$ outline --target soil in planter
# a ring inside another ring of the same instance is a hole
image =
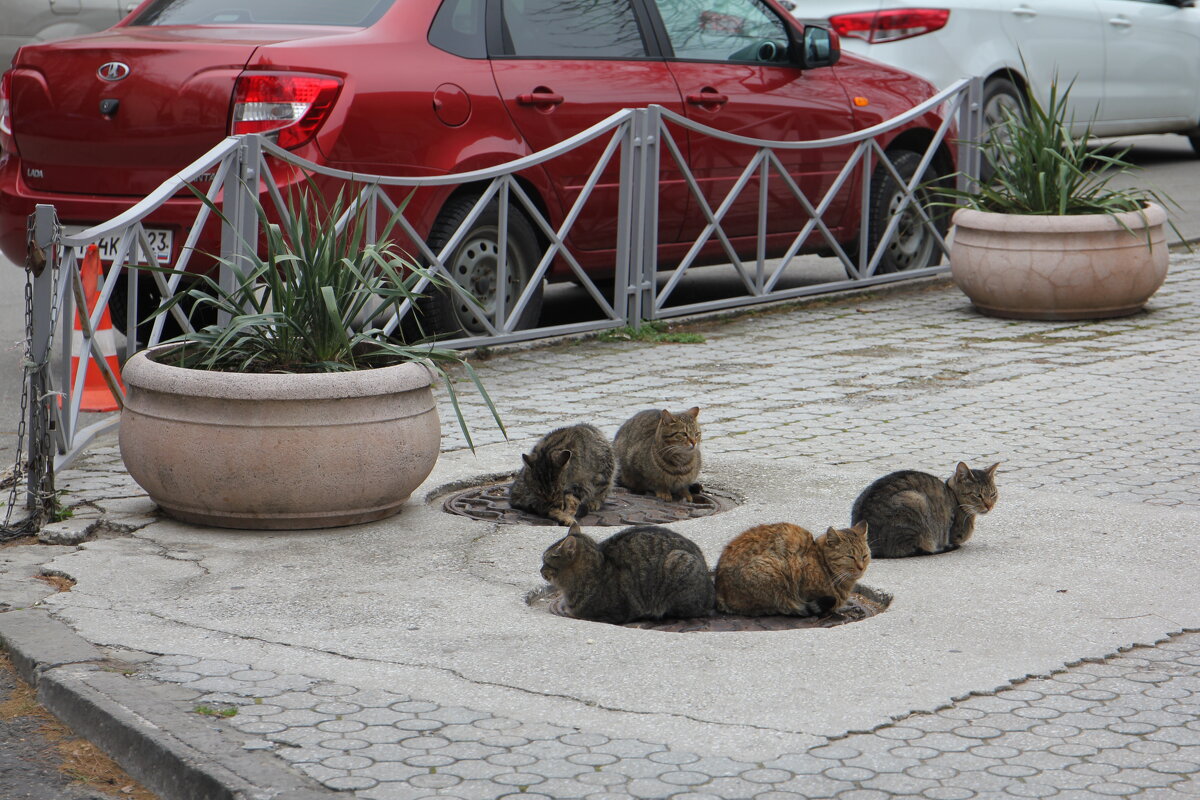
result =
[[[713,515],[736,507],[740,503],[731,494],[710,486],[705,486],[701,492],[694,494],[691,502],[661,500],[652,495],[633,493],[622,487],[616,485],[601,508],[578,519],[581,526],[622,526],[648,524],[666,524]],[[513,508],[507,503],[511,479],[460,490],[445,498],[442,510],[450,513],[503,524],[546,525],[560,525],[552,520]]]
[[[845,604],[830,614],[813,617],[801,617],[777,615],[756,617],[715,613],[710,616],[685,619],[666,619],[658,621],[641,621],[626,623],[623,627],[682,633],[711,632],[774,631],[833,627],[870,618],[887,610],[892,600],[889,594],[858,583]],[[556,589],[548,585],[529,594],[525,600],[532,607],[546,610],[555,615],[570,617],[563,609],[563,599]]]

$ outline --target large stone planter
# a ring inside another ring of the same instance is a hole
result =
[[[1128,212],[1116,215],[1130,230],[1108,215],[1044,216],[1000,214],[961,209],[953,215],[954,233],[950,249],[951,273],[954,281],[982,313],[1005,318],[1057,320],[1106,318],[1136,313],[1165,280],[1169,255],[1163,227],[1167,215],[1162,207],[1150,203],[1144,213]]]
[[[127,471],[168,515],[184,521],[227,528],[298,529],[343,526],[392,516],[432,470],[440,450],[440,425],[431,390],[429,369],[418,363],[352,372],[296,375],[225,373],[186,369],[160,364],[143,352],[130,359],[123,369],[127,395],[120,425],[120,449]]]

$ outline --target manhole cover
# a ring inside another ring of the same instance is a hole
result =
[[[577,521],[583,526],[619,526],[645,524],[664,524],[713,515],[737,506],[739,502],[733,497],[712,487],[705,487],[701,493],[693,494],[693,502],[663,501],[652,495],[635,494],[618,486],[612,490],[603,506],[597,512],[591,512]],[[511,480],[471,488],[453,493],[444,500],[443,508],[446,512],[503,524],[559,525],[554,521],[512,508],[507,501]]]
[[[863,620],[883,612],[889,607],[893,597],[883,592],[858,583],[845,604],[833,613],[818,617],[762,616],[755,617],[715,613],[711,616],[686,619],[666,619],[659,621],[643,621],[628,623],[622,627],[685,633],[702,632],[772,631],[812,628],[827,628]],[[530,606],[543,609],[560,616],[569,616],[563,612],[561,595],[552,587],[548,585],[531,593],[526,599]]]

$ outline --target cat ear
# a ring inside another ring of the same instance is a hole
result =
[[[868,534],[868,523],[865,519],[860,521],[848,530],[855,532],[858,535],[864,537]]]
[[[674,418],[670,411],[666,409],[662,409],[660,413],[660,421],[667,422],[671,422]]]
[[[572,451],[564,449],[553,453],[552,460],[555,465],[560,468],[566,465],[572,456]]]
[[[700,411],[700,407],[693,407],[686,412],[686,414],[696,420]]]
[[[522,459],[524,463],[528,466],[532,467],[534,463],[532,456],[528,454],[522,453]]]
[[[570,526],[568,530],[568,536],[582,536],[583,534],[581,528],[577,522],[573,522]]]
[[[1002,462],[996,462],[985,470],[989,478],[993,477],[998,468]]]
[[[955,473],[955,478],[960,480],[969,479],[971,476],[971,470],[965,462],[960,461],[957,465]]]

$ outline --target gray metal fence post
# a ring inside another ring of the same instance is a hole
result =
[[[58,273],[61,232],[55,208],[47,204],[37,204],[33,215],[32,232],[34,252],[45,258],[41,270],[35,274],[32,294],[30,357],[34,365],[27,388],[27,508],[35,508],[45,491],[53,492],[53,455],[48,444],[52,439],[52,415],[50,405],[56,398],[50,395],[50,365],[49,356],[55,322],[53,313],[55,277]]]
[[[622,131],[620,150],[617,225],[614,284],[613,311],[628,324],[632,326],[636,307],[634,276],[641,273],[633,266],[638,263],[637,248],[638,215],[635,185],[639,148],[635,146],[640,111],[635,111]]]
[[[261,155],[261,141],[259,135],[247,135],[240,138],[235,168],[228,170],[223,189],[222,211],[226,220],[222,223],[221,244],[222,263],[219,274],[219,282],[223,290],[232,291],[237,282],[236,275],[229,265],[235,265],[239,271],[245,269],[254,255],[258,241],[258,218],[256,206],[259,178],[259,163]],[[218,325],[226,325],[229,321],[229,313],[218,311]]]
[[[640,133],[641,151],[635,192],[640,196],[640,248],[638,261],[633,264],[639,287],[636,325],[656,318],[657,237],[658,231],[658,180],[660,164],[660,145],[661,107],[653,105],[645,109]]]
[[[964,191],[973,191],[982,172],[982,156],[980,144],[984,135],[983,106],[983,78],[976,76],[970,82],[965,103],[960,104],[958,125],[959,129],[958,153],[959,175],[957,179],[957,189]]]

